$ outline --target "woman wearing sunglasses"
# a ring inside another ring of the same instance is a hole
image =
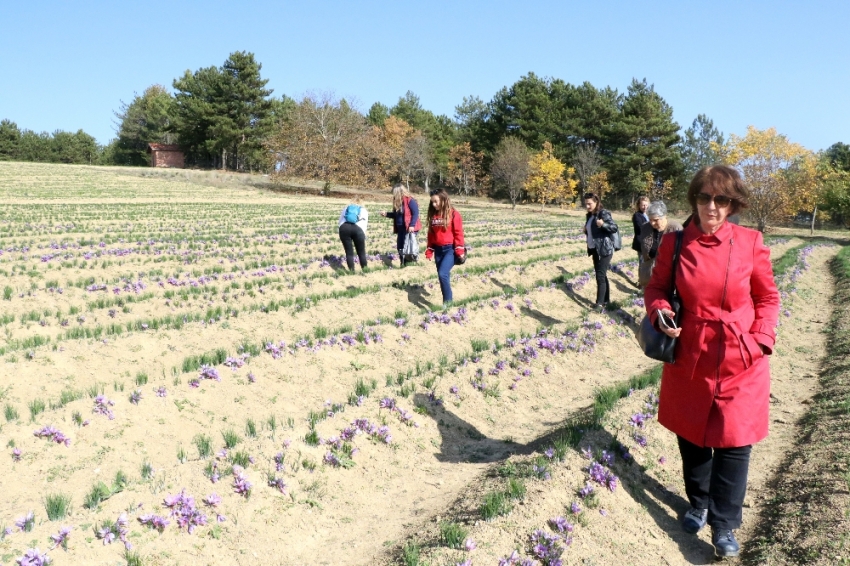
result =
[[[675,235],[663,235],[645,297],[647,312],[660,331],[678,339],[675,363],[663,366],[658,421],[677,435],[683,466],[685,490],[691,507],[681,519],[684,531],[695,534],[708,523],[717,556],[737,556],[740,548],[733,532],[741,525],[751,447],[768,434],[770,379],[768,358],[774,345],[780,298],[773,277],[769,249],[764,245],[761,232],[731,224],[728,217],[746,207],[749,193],[737,169],[717,164],[698,171],[687,192],[693,215],[684,230],[675,283],[684,306],[674,320],[675,328],[659,325],[658,312],[672,318],[670,301]]]

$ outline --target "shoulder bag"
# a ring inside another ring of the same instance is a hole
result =
[[[641,322],[637,335],[638,341],[645,355],[653,359],[668,363],[675,363],[675,351],[677,339],[669,336],[660,331],[652,324],[651,318],[648,313]],[[683,231],[677,231],[672,266],[672,281],[670,301],[671,310],[675,313],[677,324],[681,325],[678,318],[681,308],[681,300],[676,287],[676,277],[683,237]]]

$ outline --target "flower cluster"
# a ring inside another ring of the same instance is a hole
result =
[[[220,377],[217,370],[213,367],[204,364],[201,368],[199,378],[204,379],[208,379],[212,380],[221,381]]]
[[[26,551],[23,556],[16,559],[16,564],[19,566],[46,566],[52,563],[52,561],[46,553],[42,554],[38,548],[31,548]]]
[[[159,515],[151,514],[146,514],[138,517],[138,520],[141,524],[157,530],[161,533],[163,532],[165,528],[170,522],[168,519]]]
[[[34,431],[34,436],[41,438],[45,438],[59,444],[64,444],[69,447],[71,443],[71,439],[57,429],[51,426],[45,426],[41,429]]]
[[[530,538],[531,542],[531,549],[532,553],[536,558],[540,559],[544,566],[561,566],[562,562],[560,558],[564,551],[564,545],[569,545],[572,541],[571,537],[563,538],[557,535],[547,533],[541,529],[537,529],[532,534]]]
[[[114,402],[110,400],[103,395],[98,395],[94,400],[94,404],[93,411],[95,414],[99,414],[107,416],[110,420],[114,420],[114,413],[110,407],[114,406]]]
[[[610,469],[598,462],[592,461],[587,470],[590,477],[593,481],[602,486],[608,488],[612,493],[616,489],[618,481],[618,477],[612,473]]]
[[[515,549],[511,554],[499,560],[498,566],[535,566],[535,562],[531,559],[527,558],[521,558]]]
[[[104,545],[110,544],[116,540],[116,538],[120,540],[128,550],[132,548],[131,544],[127,539],[127,535],[129,531],[128,524],[128,519],[126,513],[122,513],[114,523],[107,522],[102,525],[101,528],[96,530],[96,534],[97,538],[103,540]]]
[[[234,492],[247,498],[251,495],[252,484],[248,479],[244,472],[244,469],[240,466],[234,464],[233,469],[234,478],[233,485]]]
[[[382,409],[387,409],[392,413],[396,414],[400,421],[408,426],[414,426],[418,427],[418,423],[413,421],[413,415],[409,412],[397,406],[395,399],[386,397],[379,401],[379,407]]]
[[[163,505],[170,509],[170,516],[175,519],[179,529],[186,528],[188,533],[192,534],[197,526],[202,526],[207,524],[207,517],[200,510],[196,508],[194,497],[185,494],[183,489],[179,494],[165,497],[163,501]]]

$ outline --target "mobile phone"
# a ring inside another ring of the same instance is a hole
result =
[[[660,325],[668,329],[676,329],[677,327],[674,320],[666,315],[659,309],[657,312],[657,317]]]

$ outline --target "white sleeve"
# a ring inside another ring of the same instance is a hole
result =
[[[347,209],[346,205],[342,210],[342,211],[339,218],[338,227],[345,223],[345,213]]]
[[[369,214],[367,209],[361,205],[360,213],[357,224],[363,231],[365,235],[367,230]]]

